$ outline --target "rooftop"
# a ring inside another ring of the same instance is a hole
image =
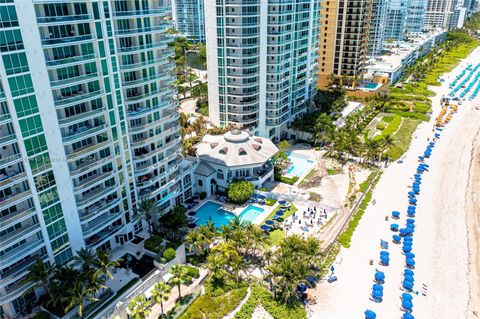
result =
[[[197,147],[197,156],[203,161],[209,162],[231,167],[238,166],[245,166],[265,163],[268,160],[278,151],[278,148],[272,143],[270,139],[254,136],[251,135],[247,132],[235,129],[222,135],[205,135],[202,141]]]

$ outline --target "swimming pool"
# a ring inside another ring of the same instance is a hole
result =
[[[289,177],[297,176],[298,177],[302,176],[305,172],[309,171],[314,167],[315,163],[312,159],[311,161],[308,156],[292,153],[294,152],[288,152],[287,155],[291,163],[291,166],[286,170],[285,175]]]
[[[379,84],[377,83],[366,83],[360,87],[366,89],[371,90],[375,90]]]
[[[256,206],[250,205],[244,209],[240,214],[239,216],[242,221],[253,223],[254,220],[265,211],[261,208]]]
[[[223,225],[228,225],[231,219],[235,218],[234,214],[233,214],[225,210],[221,209],[222,205],[211,201],[208,201],[196,210],[196,216],[198,219],[196,222],[197,225],[203,225],[208,223],[211,219],[216,227],[220,227]],[[264,209],[254,206],[250,205],[241,212],[239,216],[242,221],[253,223],[253,222],[260,214],[264,212]]]

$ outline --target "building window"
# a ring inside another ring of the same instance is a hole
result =
[[[203,186],[203,182],[200,178],[198,181],[198,185],[202,187]]]
[[[223,171],[219,169],[218,171],[217,169],[217,178],[221,180],[222,180],[224,179],[224,175]]]

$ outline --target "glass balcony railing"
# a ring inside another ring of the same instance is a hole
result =
[[[19,228],[11,232],[4,235],[0,236],[0,241],[2,244],[2,249],[5,245],[5,242],[12,245],[18,241],[32,235],[39,230],[40,230],[40,225],[38,224],[34,224],[32,225],[23,225]]]
[[[166,14],[171,12],[171,9],[167,8],[159,8],[155,9],[149,9],[137,10],[121,11],[117,11],[113,12],[113,16],[116,17],[140,16],[151,15]]]
[[[61,37],[51,38],[46,38],[41,40],[42,45],[47,46],[59,45],[68,44],[73,44],[78,42],[82,42],[92,40],[94,39],[94,35],[90,34],[86,35],[77,35]]]
[[[15,142],[17,139],[15,134],[11,134],[9,135],[8,135],[0,137],[0,145],[3,146],[7,144]]]
[[[101,244],[105,239],[109,238],[124,227],[123,225],[112,225],[107,227],[107,228],[102,230],[98,233],[94,235],[87,239],[86,244],[87,244],[87,248],[91,248]]]
[[[81,14],[77,15],[65,15],[51,16],[37,17],[37,23],[39,24],[43,24],[47,23],[50,24],[66,22],[70,22],[81,21],[90,20],[92,19],[91,15],[87,14]]]
[[[67,78],[63,79],[53,80],[50,81],[52,88],[56,88],[57,87],[70,85],[77,84],[93,79],[100,78],[101,74],[97,72],[93,72],[93,73],[81,75],[74,76]]]
[[[87,221],[92,218],[103,213],[108,209],[110,209],[115,206],[121,202],[121,198],[113,198],[109,200],[108,199],[104,199],[89,207],[84,209],[84,211],[80,214],[80,218],[81,222],[83,222]]]
[[[42,240],[38,240],[34,241],[29,241],[15,248],[0,256],[0,268],[5,268],[16,261],[28,255],[33,251],[37,250],[46,244]]]
[[[87,137],[98,133],[107,129],[109,125],[105,124],[102,124],[97,126],[91,127],[84,126],[70,133],[62,138],[65,143],[71,143]]]
[[[7,227],[13,223],[16,222],[23,220],[30,217],[34,215],[36,211],[35,210],[34,208],[28,208],[28,209],[11,214],[10,214],[6,217],[2,217],[2,219],[0,222],[0,229],[3,229]]]
[[[128,35],[140,33],[144,33],[158,31],[162,31],[166,30],[169,25],[159,25],[157,26],[152,26],[140,28],[131,28],[123,30],[117,30],[116,33],[118,35]]]
[[[83,55],[79,56],[76,56],[61,58],[58,59],[52,58],[46,61],[46,65],[49,66],[62,66],[64,65],[71,64],[79,62],[87,62],[90,60],[98,58],[98,56],[97,55],[92,53],[92,54]]]

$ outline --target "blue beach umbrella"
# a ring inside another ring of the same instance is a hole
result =
[[[405,228],[403,228],[399,230],[400,235],[403,235],[404,236],[408,234],[408,230]]]
[[[266,220],[265,223],[267,225],[273,225],[274,223],[274,221],[270,220]]]
[[[409,218],[408,217],[406,221],[408,225],[409,224],[414,224],[415,220],[416,219]]]
[[[404,245],[402,248],[403,251],[406,252],[410,252],[412,249],[411,245]]]
[[[378,290],[383,291],[383,286],[379,284],[373,284],[372,289],[373,290]]]
[[[407,212],[407,216],[411,217],[415,217],[415,212],[413,211],[409,211],[411,212]]]
[[[398,235],[393,235],[392,238],[395,243],[400,243],[401,239],[402,238]]]
[[[364,313],[365,317],[365,319],[376,319],[376,313],[370,310],[366,310]]]
[[[408,258],[406,260],[406,265],[410,267],[412,267],[416,264],[415,263],[414,259]]]
[[[420,178],[421,180],[421,175],[419,174],[414,174],[414,178]]]
[[[417,199],[415,198],[410,198],[409,203],[414,204],[418,203],[417,202]]]
[[[410,281],[404,280],[402,284],[402,285],[405,289],[409,290],[413,288],[413,283]]]
[[[389,252],[384,250],[382,250],[381,252],[380,250],[380,255],[383,256],[389,256]]]
[[[384,255],[382,256],[380,256],[381,263],[384,265],[389,265],[389,257]]]
[[[403,293],[401,297],[403,301],[404,300],[409,300],[410,302],[413,298],[413,296],[411,294],[407,293]]]
[[[407,211],[416,211],[416,206],[411,206],[411,205],[407,207]]]
[[[409,313],[405,312],[402,317],[402,319],[414,319],[414,316]]]
[[[261,225],[260,228],[265,231],[268,231],[272,228],[267,225]]]
[[[411,192],[408,192],[408,196],[413,197],[415,197],[415,193],[413,191],[409,191]]]
[[[400,216],[400,212],[396,211],[392,211],[392,216],[395,217],[399,217]]]
[[[275,214],[278,216],[283,216],[284,214],[284,212],[282,211],[277,211]]]
[[[380,290],[373,290],[372,292],[372,296],[375,298],[382,298],[383,296],[383,292]]]
[[[398,231],[399,225],[395,223],[394,223],[390,225],[390,229],[393,231]]]
[[[407,275],[413,276],[414,275],[414,271],[413,271],[409,269],[404,269],[404,274]]]
[[[414,278],[413,277],[409,275],[405,275],[404,278],[404,280],[408,280],[409,281],[414,282]]]
[[[383,272],[376,272],[374,277],[375,277],[376,280],[380,282],[384,280],[385,278],[385,276]]]
[[[406,253],[405,254],[406,258],[412,259],[415,258],[415,254],[410,252]]]
[[[402,306],[406,309],[411,309],[413,306],[412,302],[408,300],[403,300],[402,302]]]

